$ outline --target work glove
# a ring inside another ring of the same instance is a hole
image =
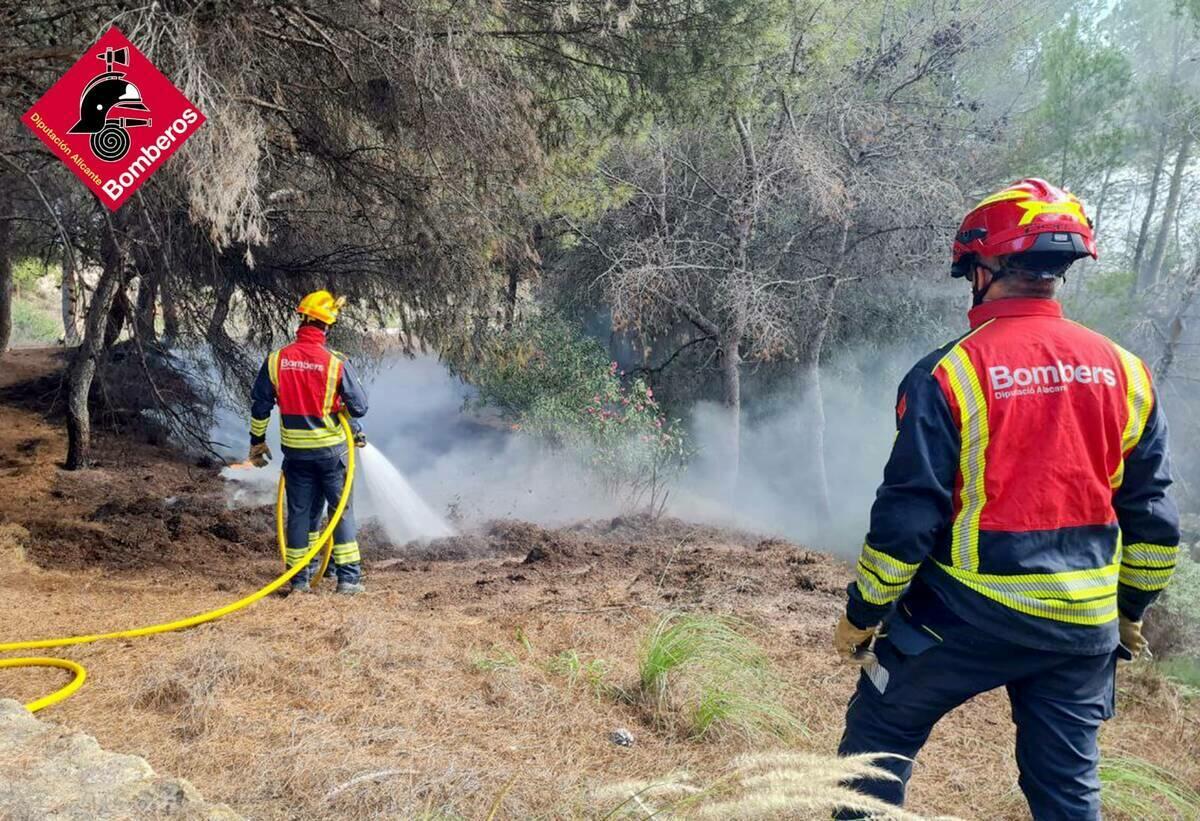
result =
[[[835,630],[833,638],[833,645],[836,652],[846,661],[859,661],[869,649],[869,645],[878,630],[877,626],[861,629],[854,626],[849,620],[847,616],[843,614]]]
[[[364,432],[360,431],[354,434],[353,439],[355,447],[360,448],[366,447],[367,439]]]
[[[250,445],[248,460],[255,466],[261,468],[266,466],[270,460],[272,455],[270,450],[266,442],[265,442]]]
[[[1131,655],[1133,660],[1145,654],[1149,655],[1148,642],[1142,634],[1143,621],[1134,621],[1120,614],[1119,619],[1119,630],[1120,642]]]

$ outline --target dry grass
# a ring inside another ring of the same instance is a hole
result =
[[[848,569],[782,546],[708,532],[677,552],[678,533],[612,533],[599,526],[583,532],[567,551],[535,564],[521,564],[522,555],[448,562],[407,561],[368,576],[369,594],[351,599],[324,594],[268,600],[213,625],[147,639],[74,648],[68,654],[90,668],[89,685],[45,717],[93,734],[109,749],[142,755],[160,772],[189,778],[205,796],[256,819],[485,818],[596,818],[592,792],[598,785],[659,780],[664,773],[687,772],[692,785],[712,785],[729,776],[731,758],[757,750],[738,737],[697,742],[647,720],[643,710],[614,696],[607,686],[633,687],[642,637],[669,609],[740,616],[757,625],[760,650],[785,683],[780,702],[808,731],[787,752],[826,754],[836,749],[855,675],[826,650]],[[189,544],[205,561],[130,571],[27,571],[16,553],[30,516],[82,521],[108,497],[137,498],[149,488],[164,495],[203,493],[213,479],[129,446],[109,459],[141,468],[60,474],[61,435],[32,416],[0,406],[0,455],[37,435],[48,440],[0,480],[0,639],[49,636],[151,623],[222,604],[259,586],[277,571],[268,533],[247,561],[206,553],[209,540]],[[917,762],[908,805],[913,812],[993,819],[1027,819],[1012,760],[1013,732],[1002,692],[978,698],[940,723]],[[1184,787],[1200,786],[1200,727],[1196,702],[1148,668],[1121,668],[1118,718],[1104,727],[1103,745],[1167,770]],[[0,681],[3,694],[27,699],[49,691],[60,679],[53,671],[7,671]],[[616,746],[608,738],[615,728],[628,728],[636,738],[633,747]],[[503,656],[505,664],[480,668],[476,660]],[[742,577],[754,579],[753,591],[741,592]]]
[[[593,794],[601,818],[718,818],[759,819],[789,817],[825,818],[840,809],[862,813],[878,821],[928,821],[924,816],[898,808],[856,791],[851,784],[857,779],[898,780],[878,763],[884,756],[855,756],[843,758],[809,753],[771,753],[738,756],[730,765],[729,771],[707,785],[696,784],[685,772],[650,781],[628,781],[599,788]],[[932,821],[958,821],[948,816],[940,816]]]
[[[353,600],[324,596],[269,601],[239,617],[184,633],[121,645],[82,647],[72,654],[90,667],[94,680],[51,717],[94,733],[108,748],[145,755],[158,770],[190,778],[210,800],[222,801],[255,818],[487,817],[498,800],[497,818],[581,818],[598,816],[590,788],[615,781],[655,781],[663,773],[684,769],[701,785],[725,778],[731,753],[752,749],[736,739],[720,744],[689,741],[645,721],[641,710],[571,680],[569,663],[551,664],[573,650],[581,659],[604,658],[612,681],[635,681],[640,635],[656,621],[652,612],[636,610],[609,613],[473,612],[485,608],[465,605],[430,611],[406,576],[375,577],[371,594]],[[1011,731],[1001,699],[993,695],[946,721],[918,762],[910,806],[917,812],[1018,819],[1025,814],[1011,763]],[[1181,758],[1197,748],[1194,707],[1178,702],[1171,687],[1141,672],[1127,680],[1122,717],[1105,729],[1107,739],[1187,778],[1198,774],[1194,758]],[[74,599],[61,584],[36,596],[46,615],[38,632],[51,633],[104,616],[125,623],[162,616],[181,603],[229,596],[176,578],[125,580],[105,577],[90,584],[86,595]],[[852,674],[826,657],[821,647],[800,646],[783,630],[765,635],[764,650],[792,683],[787,705],[813,730],[800,749],[825,754],[836,747],[843,701],[852,687]],[[33,606],[34,599],[14,589],[1,579],[5,623],[12,607]],[[616,727],[630,728],[637,741],[631,749],[613,745],[607,736]],[[502,652],[516,663],[480,670],[475,660]],[[31,695],[45,689],[45,673],[20,684]],[[443,582],[463,571],[447,565]]]

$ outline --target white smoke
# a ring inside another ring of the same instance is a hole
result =
[[[823,374],[824,440],[831,518],[824,528],[819,523],[809,428],[816,417],[813,407],[785,388],[769,401],[751,402],[743,413],[740,476],[732,491],[726,479],[728,460],[719,443],[726,441],[723,410],[713,403],[698,403],[685,414],[696,456],[668,498],[667,513],[690,520],[737,526],[845,553],[857,550],[866,531],[870,506],[894,436],[895,385],[921,352],[909,351],[882,356],[877,351],[848,359]],[[473,391],[433,356],[389,360],[369,382],[370,410],[362,422],[369,441],[394,465],[400,477],[365,480],[355,498],[360,521],[376,518],[396,544],[413,534],[430,534],[403,482],[437,515],[460,527],[500,518],[515,518],[553,525],[628,512],[571,460],[510,427],[495,414],[472,406]],[[227,470],[241,501],[272,502],[279,458],[277,422],[272,421],[267,439],[277,458],[271,470]],[[212,437],[226,443],[246,443],[248,415],[223,410]],[[225,452],[232,459],[245,458],[245,445],[237,444]]]

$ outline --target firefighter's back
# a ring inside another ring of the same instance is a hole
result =
[[[1139,360],[1099,334],[1064,318],[1059,303],[1045,299],[1009,299],[992,302],[972,315],[983,320],[939,359],[932,373],[942,387],[959,432],[960,446],[952,525],[925,576],[961,617],[1011,641],[1043,649],[1103,653],[1115,646],[1121,535],[1112,496],[1122,482],[1124,456],[1139,440],[1153,401],[1148,374]]]
[[[1031,532],[1116,526],[1111,491],[1118,480],[1123,453],[1122,442],[1129,416],[1130,379],[1138,379],[1135,361],[1123,362],[1115,344],[1092,330],[1058,316],[997,317],[961,343],[981,380],[986,408],[985,497],[979,525],[982,532]]]
[[[285,454],[291,458],[317,458],[337,454],[345,445],[345,435],[335,417],[342,406],[337,387],[342,360],[325,346],[323,334],[305,332],[310,329],[301,328],[296,341],[270,354],[268,358],[268,367],[275,390],[280,413],[281,441]]]

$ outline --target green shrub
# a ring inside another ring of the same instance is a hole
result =
[[[33,257],[27,257],[17,260],[14,264],[12,270],[12,278],[15,296],[20,297],[26,294],[37,286],[38,280],[48,276],[53,276],[55,287],[61,282],[61,267],[56,265],[49,267],[45,266],[40,259]]]
[[[479,672],[490,672],[502,670],[513,670],[519,666],[519,661],[515,654],[504,648],[494,646],[489,654],[475,657],[472,662],[472,666]]]
[[[1178,685],[1182,695],[1193,698],[1200,697],[1200,659],[1183,656],[1157,660],[1155,666],[1159,672]]]
[[[690,735],[698,738],[731,732],[752,740],[766,736],[789,737],[801,729],[798,721],[781,702],[782,685],[761,648],[744,634],[747,626],[733,618],[672,613],[661,618],[651,630],[644,643],[639,662],[639,693],[660,724],[670,724],[676,715],[682,715]]]
[[[604,680],[609,672],[608,664],[601,659],[594,659],[585,662],[576,650],[570,649],[559,654],[547,662],[547,670],[552,674],[566,678],[569,686],[573,687],[580,682],[596,695],[602,695],[611,689]]]
[[[1100,766],[1101,793],[1104,809],[1122,813],[1134,819],[1161,818],[1200,818],[1200,793],[1181,783],[1166,771],[1142,759],[1130,756],[1115,756],[1103,759]]]
[[[640,378],[627,379],[615,362],[610,362],[600,344],[561,319],[540,317],[524,322],[485,345],[482,357],[459,369],[462,376],[478,388],[480,402],[500,409],[516,428],[523,430],[546,444],[575,458],[614,496],[633,506],[647,504],[654,511],[661,509],[667,487],[687,459],[687,451],[681,426],[665,414],[650,387]]]
[[[1181,548],[1175,571],[1168,586],[1147,614],[1147,637],[1154,652],[1160,656],[1187,655],[1197,659],[1197,639],[1200,635],[1200,563],[1194,559],[1189,544]]]
[[[12,339],[13,344],[36,345],[54,344],[63,333],[60,321],[53,313],[26,300],[13,300],[12,309],[12,318],[13,322]]]

